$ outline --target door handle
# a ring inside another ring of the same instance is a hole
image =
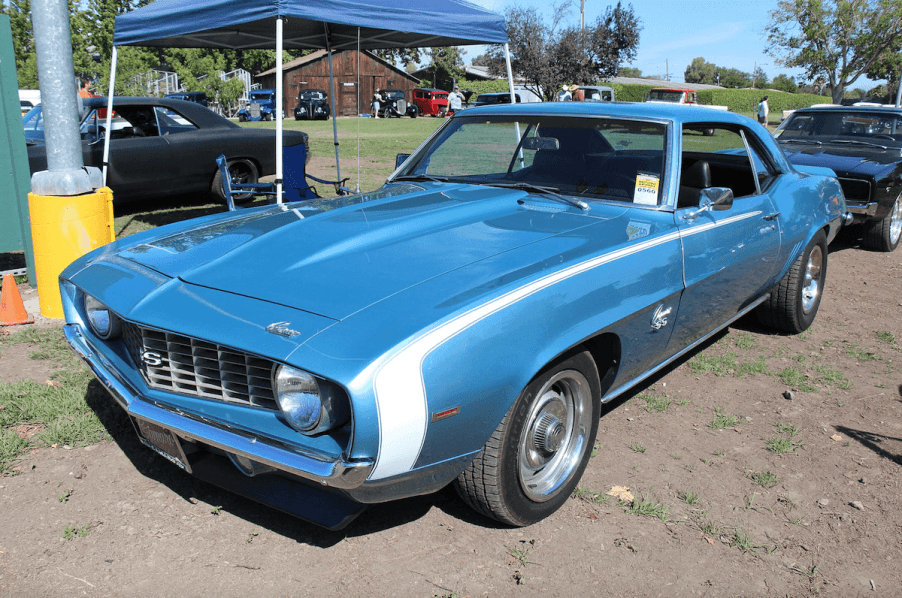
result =
[[[782,214],[779,212],[778,212],[762,217],[766,221],[772,221],[777,219]]]

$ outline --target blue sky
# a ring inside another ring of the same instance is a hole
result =
[[[756,65],[762,67],[770,79],[781,73],[797,77],[803,72],[799,69],[789,69],[777,66],[774,58],[766,54],[767,43],[764,31],[769,20],[768,13],[777,7],[777,0],[630,0],[623,3],[632,5],[642,24],[639,49],[636,60],[628,66],[640,68],[644,75],[664,74],[668,67],[672,80],[681,82],[686,68],[694,58],[699,57],[723,67],[734,68],[751,73]],[[548,25],[551,21],[552,4],[560,4],[560,0],[470,0],[491,10],[502,13],[508,5],[537,9]],[[610,6],[616,5],[616,0],[586,0],[586,24],[592,23]],[[579,25],[580,0],[571,0],[571,10],[564,22]],[[877,84],[861,77],[852,87],[870,88]],[[477,55],[476,48],[467,52],[465,59],[471,59]]]

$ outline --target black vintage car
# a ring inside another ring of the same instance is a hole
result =
[[[382,99],[378,115],[381,117],[397,117],[408,116],[415,118],[419,115],[419,111],[416,105],[412,103],[408,103],[405,98],[405,91],[396,89],[386,89],[381,91]]]
[[[854,222],[863,225],[864,243],[871,250],[889,252],[896,249],[902,235],[902,109],[886,106],[826,106],[796,110],[773,134],[793,164],[821,166],[832,169],[836,174],[843,189],[849,210],[854,215]]]
[[[197,103],[153,97],[118,97],[114,99],[107,184],[113,190],[115,201],[152,198],[196,192],[212,192],[223,200],[222,183],[215,159],[220,154],[226,155],[232,183],[255,183],[260,176],[275,174],[275,130],[245,128],[218,115]],[[85,113],[80,122],[84,163],[88,166],[102,167],[106,118],[106,97],[84,99]],[[23,118],[31,173],[47,170],[42,114],[39,105]],[[284,146],[309,145],[307,134],[297,131],[283,131]]]
[[[317,89],[304,89],[299,92],[298,98],[298,103],[294,110],[294,116],[295,120],[315,120],[319,119],[328,120],[331,114],[328,96],[324,91]]]

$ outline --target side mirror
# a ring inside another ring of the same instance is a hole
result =
[[[398,169],[407,159],[410,155],[411,154],[406,154],[400,153],[396,155],[395,169]]]
[[[724,187],[711,187],[700,190],[700,199],[698,208],[684,215],[684,219],[691,220],[696,218],[707,211],[722,211],[730,209],[733,204],[734,197],[732,189]]]
[[[722,211],[730,209],[733,204],[734,196],[731,188],[721,187],[710,187],[701,190],[700,195],[700,209],[706,208],[715,211]]]

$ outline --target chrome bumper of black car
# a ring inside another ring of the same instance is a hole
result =
[[[140,397],[127,381],[121,378],[103,354],[95,350],[77,325],[64,325],[64,333],[69,344],[91,369],[97,378],[126,412],[134,418],[150,422],[170,431],[182,439],[208,445],[221,450],[232,456],[241,457],[277,470],[336,489],[349,490],[361,486],[372,470],[375,463],[371,460],[349,461],[330,459],[326,456],[297,452],[301,449],[276,446],[265,439],[227,428],[217,423],[190,416],[152,403]]]
[[[847,199],[846,201],[848,210],[854,214],[860,215],[873,216],[876,214],[878,207],[878,203],[874,202],[856,201]]]

